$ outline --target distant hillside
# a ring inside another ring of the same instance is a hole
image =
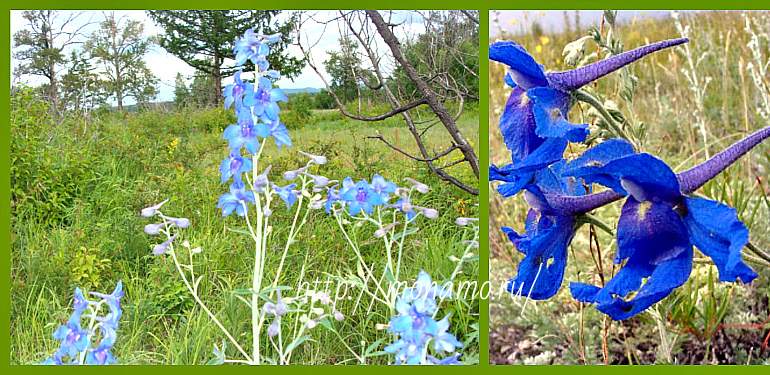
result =
[[[307,87],[305,88],[283,88],[282,90],[288,95],[298,94],[301,93],[311,93],[311,94],[320,92],[322,90],[318,88]]]

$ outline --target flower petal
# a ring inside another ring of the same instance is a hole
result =
[[[639,202],[629,197],[623,208],[618,226],[618,253],[614,262],[618,263],[627,260],[618,273],[599,291],[579,282],[570,286],[574,297],[582,302],[595,302],[599,310],[609,315],[616,320],[628,319],[664,298],[688,279],[692,266],[692,247],[689,241],[687,229],[672,204],[666,202],[652,201]]]
[[[491,44],[489,48],[489,59],[508,65],[511,69],[510,74],[513,81],[519,86],[525,89],[541,86],[546,86],[548,83],[545,74],[541,65],[537,63],[534,59],[523,47],[516,43],[511,41],[502,41]]]
[[[516,277],[510,280],[507,287],[509,292],[538,300],[550,298],[557,293],[561,286],[567,259],[567,248],[574,234],[574,220],[570,217],[554,217],[552,220],[542,216],[538,222],[538,227],[535,232],[527,234],[527,238],[518,241],[516,245],[519,250],[526,255],[519,265]]]
[[[545,87],[538,87],[527,91],[527,95],[534,102],[533,109],[536,127],[536,134],[541,137],[549,138],[554,137],[562,137],[574,142],[580,142],[584,141],[588,134],[588,130],[587,125],[570,123],[566,119],[570,106],[570,95],[565,92]]]
[[[690,234],[691,241],[706,255],[710,257],[718,268],[720,281],[733,282],[739,280],[744,283],[749,283],[758,276],[748,265],[743,262],[741,256],[741,250],[748,241],[749,235],[748,229],[737,217],[736,210],[718,202],[706,199],[686,197],[685,201],[687,213],[684,217],[684,221]]]
[[[521,88],[517,87],[511,93],[505,106],[499,122],[499,126],[505,143],[512,153],[512,160],[514,163],[522,160],[536,149],[543,143],[544,139],[538,136],[535,131],[536,125],[532,108],[533,104],[526,92]]]
[[[676,201],[681,197],[680,186],[676,175],[665,162],[647,153],[631,155],[614,160],[595,170],[595,174],[603,174],[612,179],[603,181],[614,181],[609,187],[621,194],[631,194],[637,201],[648,200],[655,198],[667,201]],[[586,175],[582,178],[590,179],[592,175]]]
[[[565,167],[563,174],[566,175],[583,178],[586,183],[597,183],[610,188],[616,191],[623,190],[620,182],[611,176],[601,173],[600,169],[608,163],[612,161],[635,153],[633,146],[626,140],[620,138],[607,140],[587,150],[579,157],[569,162]]]

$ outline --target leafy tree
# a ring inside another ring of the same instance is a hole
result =
[[[175,80],[174,97],[174,101],[177,108],[183,107],[189,104],[190,97],[190,89],[188,88],[184,78],[181,73],[177,73]]]
[[[356,44],[351,38],[343,36],[339,39],[340,51],[332,51],[328,52],[328,58],[324,63],[325,68],[331,79],[331,89],[345,102],[351,101],[357,97],[360,90],[359,85],[360,76],[362,75],[361,59],[356,50]]]
[[[193,78],[193,80],[190,86],[190,104],[199,107],[207,107],[216,102],[218,96],[216,90],[214,89],[215,85],[214,81],[210,75],[203,73],[198,73]]]
[[[86,49],[95,59],[101,63],[103,68],[105,87],[110,96],[116,99],[118,110],[123,110],[123,103],[126,98],[132,97],[140,104],[146,103],[153,99],[157,93],[156,85],[157,81],[145,64],[143,57],[149,50],[151,42],[143,36],[144,25],[140,21],[125,19],[116,19],[114,13],[106,15],[99,28],[90,37],[86,44]]]
[[[64,49],[79,42],[78,38],[81,34],[81,29],[89,24],[85,23],[76,28],[72,28],[73,23],[81,14],[69,12],[65,18],[62,12],[51,10],[23,11],[22,16],[27,22],[28,27],[13,34],[13,46],[20,49],[13,56],[22,63],[17,67],[17,73],[42,76],[48,79],[46,87],[47,97],[54,104],[53,108],[58,107],[59,97],[58,91],[60,70],[65,62]]]
[[[94,108],[106,103],[107,95],[104,89],[104,83],[99,75],[96,71],[96,67],[91,64],[91,60],[83,54],[76,51],[71,51],[67,68],[67,72],[61,77],[61,93],[64,107],[71,110],[77,111],[89,108]]]
[[[314,108],[319,109],[332,109],[336,108],[335,105],[334,99],[328,91],[324,89],[320,91],[313,95],[314,103]]]
[[[284,76],[291,78],[299,74],[303,65],[302,60],[286,55],[286,49],[290,40],[289,33],[296,27],[294,15],[284,21],[277,18],[281,11],[273,10],[154,10],[148,12],[151,18],[165,30],[164,34],[159,36],[159,42],[161,46],[200,72],[207,74],[213,79],[213,89],[215,93],[212,97],[214,104],[219,104],[222,88],[222,77],[228,76],[234,73],[235,68],[225,66],[225,58],[232,55],[233,42],[249,28],[254,28],[255,32],[266,34],[281,33],[284,37],[281,42],[272,46],[268,59],[272,68],[281,71]],[[255,69],[250,62],[245,69],[249,71]]]

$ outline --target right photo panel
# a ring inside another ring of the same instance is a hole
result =
[[[576,365],[722,364],[741,365],[770,364],[770,196],[770,46],[770,11],[520,11],[492,10],[489,15],[489,230],[490,278],[489,356],[491,364]]]

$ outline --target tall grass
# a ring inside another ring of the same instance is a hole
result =
[[[205,249],[196,270],[207,275],[199,294],[232,332],[249,332],[249,313],[238,299],[225,291],[246,287],[254,256],[248,244],[224,230],[236,218],[222,218],[215,201],[228,188],[219,183],[218,165],[227,152],[221,132],[234,118],[223,110],[150,111],[128,114],[100,114],[88,119],[68,118],[57,124],[47,118],[45,106],[23,91],[13,95],[11,121],[13,140],[15,197],[12,218],[10,363],[35,363],[54,351],[56,342],[50,337],[56,326],[65,320],[73,287],[88,273],[94,288],[107,287],[121,278],[125,284],[124,313],[114,354],[124,364],[203,364],[212,358],[212,347],[222,341],[217,328],[193,303],[167,258],[151,256],[151,241],[141,232],[145,223],[138,215],[140,208],[170,197],[169,214],[190,217],[189,241]],[[291,130],[295,149],[328,156],[330,163],[321,170],[326,175],[368,178],[376,172],[398,183],[406,176],[421,180],[433,188],[415,204],[439,209],[440,219],[423,223],[420,232],[405,243],[404,277],[409,279],[425,268],[437,279],[450,276],[455,264],[447,258],[463,254],[462,233],[454,224],[456,216],[477,216],[477,201],[440,181],[421,166],[399,156],[367,136],[380,131],[399,146],[412,151],[406,129],[396,122],[366,124],[324,117],[314,125],[298,126]],[[286,259],[282,282],[294,286],[303,271],[305,281],[355,270],[356,260],[339,237],[337,225],[321,211],[311,214],[307,227]],[[369,315],[351,299],[336,307],[347,316],[337,329],[354,348],[390,338],[386,331],[376,328],[390,319],[387,309],[374,309]],[[331,332],[315,329],[311,341],[294,352],[295,364],[348,363],[353,359]],[[473,301],[450,303],[452,329],[460,339],[474,335],[479,303]],[[277,151],[272,144],[262,158],[276,170],[292,169],[304,159],[294,151]],[[469,113],[460,119],[460,126],[477,142],[477,114]],[[285,229],[291,218],[277,209],[272,218],[277,236],[286,236]],[[96,260],[110,260],[104,267],[84,267],[74,272],[73,265],[87,254]],[[362,243],[362,254],[372,262],[382,259],[375,243]],[[477,280],[477,264],[465,266],[459,280]],[[428,138],[433,148],[446,141],[437,132]],[[268,257],[267,272],[275,272],[278,257]],[[478,354],[477,340],[465,351],[471,359]],[[387,363],[384,356],[374,362]]]

